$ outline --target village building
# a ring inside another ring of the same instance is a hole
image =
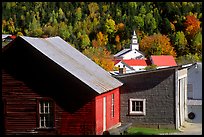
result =
[[[16,36],[15,35],[7,34],[2,34],[2,42],[10,42],[16,38]]]
[[[188,68],[188,96],[187,94],[188,100],[187,104],[188,106],[188,116],[189,120],[187,121],[194,123],[202,123],[202,62],[197,62],[193,64],[191,64]]]
[[[103,132],[115,127],[120,126],[120,110],[119,106],[120,102],[119,89],[122,85],[122,83],[113,77],[107,72],[69,44],[59,37],[43,38],[36,38],[23,36],[19,36],[10,43],[2,48],[2,90],[3,112],[3,131],[5,135],[88,135],[101,135]]]
[[[134,30],[131,41],[130,48],[124,49],[119,52],[118,53],[114,55],[114,58],[117,60],[118,59],[122,60],[120,59],[126,59],[124,60],[131,59],[144,59],[145,57],[144,52],[143,54],[140,50],[139,52],[139,45],[137,36]]]
[[[162,68],[158,69],[132,73],[116,75],[113,76],[125,84],[120,88],[120,118],[122,124],[132,124],[132,126],[145,127],[168,128],[179,129],[184,123],[187,119],[187,68],[179,67],[174,67]]]
[[[174,66],[177,66],[177,64],[173,56],[171,55],[152,55],[151,54],[150,59],[152,65],[156,65],[158,69],[159,68],[162,68]]]

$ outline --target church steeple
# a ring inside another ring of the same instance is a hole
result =
[[[137,37],[135,31],[135,29],[132,36],[132,38],[130,46],[131,51],[132,50],[137,49],[135,50],[139,50],[139,46]]]

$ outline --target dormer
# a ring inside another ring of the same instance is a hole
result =
[[[131,42],[130,47],[131,50],[136,50],[134,49],[139,50],[139,45],[137,37],[135,31],[133,33]]]

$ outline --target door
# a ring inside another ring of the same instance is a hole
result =
[[[106,131],[106,97],[103,97],[103,131]]]

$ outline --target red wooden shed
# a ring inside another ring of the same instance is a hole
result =
[[[2,58],[3,62],[2,69],[2,97],[4,109],[3,121],[4,127],[4,133],[7,135],[28,134],[47,135],[74,135],[97,134],[101,134],[105,131],[110,129],[120,124],[119,115],[120,115],[119,106],[120,99],[119,96],[119,88],[122,84],[108,73],[65,41],[59,37],[43,38],[36,38],[23,36],[19,36],[9,44],[2,48]]]

